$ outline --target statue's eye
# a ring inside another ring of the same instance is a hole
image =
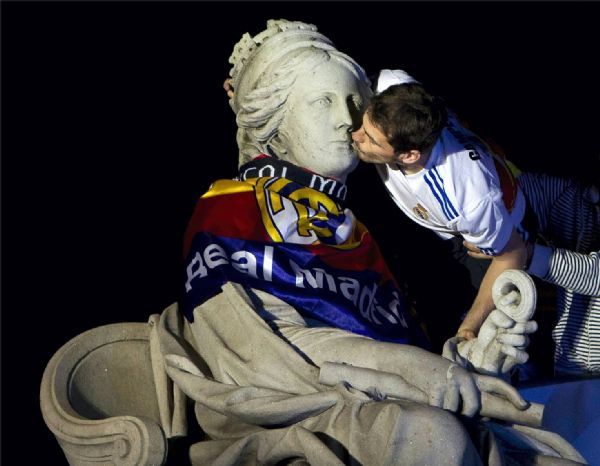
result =
[[[319,108],[325,108],[330,106],[332,102],[330,98],[325,96],[323,96],[313,101],[313,105]]]

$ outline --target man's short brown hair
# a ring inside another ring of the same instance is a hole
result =
[[[414,150],[423,151],[429,149],[436,141],[447,120],[447,110],[441,98],[431,95],[418,82],[391,86],[388,89],[373,97],[367,111],[370,118],[374,125],[384,133],[397,154]]]

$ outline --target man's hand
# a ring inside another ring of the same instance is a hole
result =
[[[481,252],[481,250],[471,243],[466,241],[463,241],[463,246],[468,250],[467,253],[470,256],[479,259],[486,259],[491,260],[493,257],[485,254]]]
[[[232,99],[234,96],[234,92],[232,84],[232,78],[228,78],[224,81],[223,86],[223,88],[226,92],[228,98]]]
[[[477,259],[484,259],[491,260],[493,256],[489,256],[481,252],[481,250],[471,243],[463,240],[463,246],[468,250],[467,253],[470,256]],[[527,256],[524,269],[526,270],[531,262],[535,244],[533,242],[527,241],[526,244]]]
[[[477,332],[472,329],[466,328],[460,328],[457,333],[456,337],[466,340],[471,340],[477,337]]]

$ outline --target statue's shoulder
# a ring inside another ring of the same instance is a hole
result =
[[[255,184],[249,181],[244,181],[221,179],[222,180],[217,180],[211,184],[209,188],[201,197],[201,199],[205,199],[217,196],[248,192],[253,192],[255,188]]]

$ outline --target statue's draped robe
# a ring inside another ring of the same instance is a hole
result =
[[[290,273],[282,268],[301,255],[281,256],[277,246],[287,246],[285,231],[275,242],[272,236],[264,236],[256,249],[219,234],[240,219],[251,222],[253,218],[234,201],[229,207],[223,193],[250,193],[258,198],[257,187],[264,188],[264,181],[254,179],[249,182],[230,182],[213,185],[208,197],[221,196],[219,207],[227,212],[216,224],[202,217],[216,214],[210,209],[197,209],[186,237],[186,293],[200,283],[210,283],[179,308],[175,303],[161,315],[156,328],[160,350],[168,375],[179,389],[196,402],[194,413],[207,439],[193,445],[190,454],[193,464],[276,464],[281,461],[315,465],[360,464],[368,465],[405,464],[416,465],[527,464],[536,454],[574,456],[569,447],[535,434],[526,436],[514,429],[497,424],[462,420],[444,410],[405,400],[382,400],[378,392],[364,393],[342,384],[333,388],[319,384],[319,368],[324,362],[331,361],[388,370],[394,365],[394,351],[401,351],[401,344],[391,344],[377,340],[417,342],[420,337],[418,328],[405,308],[397,307],[374,317],[353,301],[327,287],[327,275],[339,278],[341,271],[332,267],[341,262],[320,262],[318,268],[324,271],[322,288],[307,286],[299,290],[284,283],[278,288],[273,285],[275,272]],[[371,268],[370,280],[377,285],[379,304],[398,290],[380,257],[371,257],[368,262],[352,264],[355,270]],[[371,241],[364,227],[356,224],[328,245],[318,240],[317,249],[330,248],[334,253],[360,248],[363,240]],[[253,258],[238,251],[256,251],[265,245],[273,246],[273,276],[265,272],[264,264],[254,269]],[[315,231],[327,234],[327,214],[318,218],[322,223],[314,222],[317,212],[295,207],[301,224],[303,212]],[[327,319],[344,322],[359,332],[334,327]],[[249,230],[262,232],[266,218],[262,215]],[[312,194],[309,188],[293,186],[293,193],[302,188],[308,208]],[[314,305],[321,301],[330,312],[323,316]],[[311,263],[309,256],[302,266],[306,271]],[[387,315],[388,328],[379,328]],[[297,271],[295,284],[305,275]],[[368,254],[380,254],[375,245]],[[335,224],[339,229],[340,209]],[[345,321],[344,314],[354,312]]]

